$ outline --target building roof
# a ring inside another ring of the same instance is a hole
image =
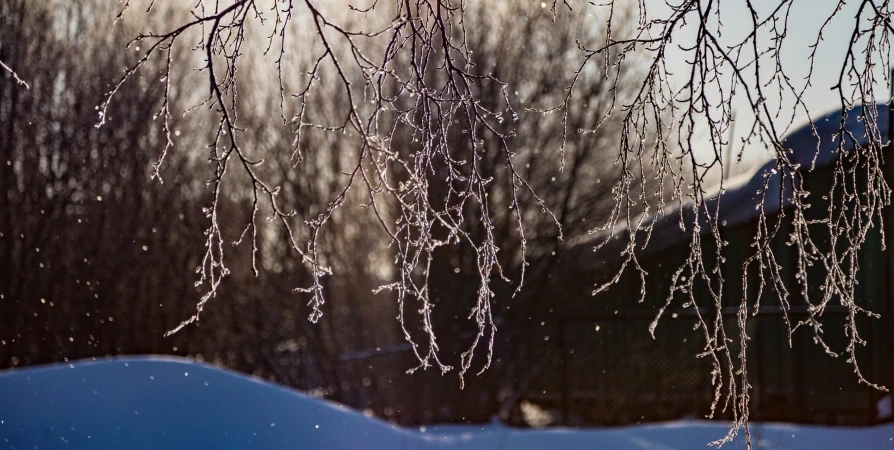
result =
[[[786,189],[782,190],[783,174],[792,169],[779,169],[775,158],[766,162],[750,177],[726,183],[724,192],[717,192],[705,201],[698,215],[701,234],[710,231],[708,216],[717,215],[721,227],[732,227],[746,223],[759,216],[762,204],[764,214],[773,215],[783,207],[791,205],[791,177],[785,177],[787,184]],[[789,158],[797,173],[828,167],[838,160],[839,142],[834,139],[842,119],[842,110],[836,110],[823,115],[811,123],[805,123],[787,134],[783,139],[783,144],[789,153]],[[656,221],[647,247],[643,249],[646,237],[642,230],[637,233],[638,248],[646,255],[665,249],[691,238],[696,216],[692,202],[638,220],[643,222]],[[629,242],[629,228],[624,224],[618,226],[614,232],[598,234],[575,246],[573,252],[583,268],[595,269],[609,261],[616,260]],[[857,106],[846,113],[845,123],[850,135],[845,138],[844,149],[862,148],[868,144],[871,133],[877,133],[877,139],[885,143],[889,138],[888,104],[877,104],[876,127],[867,130],[864,120],[864,106]],[[606,240],[610,239],[593,254],[592,248]]]

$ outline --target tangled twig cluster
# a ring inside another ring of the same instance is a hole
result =
[[[238,242],[249,236],[255,272],[259,213],[269,204],[270,219],[282,223],[290,246],[308,267],[312,281],[297,291],[309,296],[310,320],[319,320],[326,297],[321,279],[331,274],[318,251],[328,220],[359,191],[394,248],[396,280],[380,288],[396,293],[403,330],[422,366],[450,370],[439,356],[427,278],[436,248],[461,242],[474,249],[479,287],[470,315],[477,325],[475,338],[460,360],[460,378],[470,369],[476,348],[486,346],[485,370],[492,360],[495,327],[491,306],[491,279],[506,278],[493,232],[496,201],[488,197],[488,187],[502,179],[508,196],[499,204],[514,212],[522,258],[517,290],[525,284],[525,218],[520,202],[524,198],[561,223],[519,170],[511,140],[518,115],[510,100],[509,87],[498,76],[479,70],[469,43],[469,30],[464,0],[371,1],[366,7],[348,6],[347,12],[361,18],[389,16],[391,20],[368,31],[343,24],[338,15],[312,0],[233,0],[226,2],[198,2],[188,20],[166,32],[140,34],[129,45],[144,45],[140,59],[128,69],[103,104],[100,125],[119,87],[156,54],[165,57],[165,98],[159,112],[168,141],[155,168],[158,175],[166,153],[173,148],[168,96],[174,52],[193,50],[202,53],[209,94],[201,104],[217,114],[216,130],[208,147],[215,174],[199,283],[208,283],[195,314],[172,331],[196,321],[227,273],[218,213],[223,181],[232,171],[242,171],[252,183],[252,211]],[[561,114],[562,142],[557,155],[563,171],[567,133],[596,133],[611,116],[620,121],[616,162],[620,169],[612,190],[614,206],[600,232],[625,226],[632,231],[615,277],[595,290],[606,291],[627,270],[638,270],[644,300],[646,273],[637,256],[643,235],[647,244],[655,222],[650,218],[664,213],[667,202],[691,205],[695,215],[689,258],[675,271],[666,304],[685,296],[684,307],[695,308],[705,340],[703,356],[713,361],[714,401],[712,407],[732,411],[736,424],[720,443],[729,441],[748,420],[749,380],[746,368],[747,317],[757,312],[764,290],[771,291],[785,311],[790,297],[770,242],[784,229],[761,209],[752,254],[743,266],[742,295],[735,330],[724,324],[721,309],[725,280],[711,269],[724,261],[719,208],[708,208],[718,170],[732,163],[723,156],[733,118],[732,100],[744,98],[750,113],[741,148],[768,148],[775,156],[782,187],[774,191],[768,180],[758,194],[762,199],[779,196],[793,225],[788,240],[797,253],[797,277],[809,306],[809,317],[789,328],[808,327],[824,348],[821,317],[832,301],[847,307],[848,358],[861,382],[882,389],[862,377],[855,350],[862,343],[857,324],[858,316],[875,316],[856,303],[857,254],[872,227],[881,225],[883,208],[890,203],[890,191],[882,175],[882,150],[887,144],[877,126],[875,66],[889,63],[890,3],[861,0],[836,89],[842,103],[841,127],[834,137],[840,156],[830,198],[834,199],[824,219],[806,219],[808,191],[782,137],[798,113],[810,114],[804,99],[826,26],[841,12],[845,0],[825,20],[810,54],[811,70],[802,86],[793,82],[781,57],[794,0],[782,0],[768,13],[759,12],[751,0],[740,2],[749,15],[751,32],[733,44],[721,36],[724,16],[717,0],[689,0],[665,5],[659,17],[650,15],[645,2],[639,2],[632,33],[617,31],[622,2],[611,0],[602,6],[606,34],[600,46],[579,42],[580,64],[571,68],[566,95],[557,105],[533,108],[526,112]],[[291,153],[295,165],[307,158],[306,133],[312,130],[351,136],[354,147],[341,152],[354,160],[327,205],[316,214],[288,210],[240,139],[238,69],[252,26],[266,31],[265,54],[274,55],[280,93],[280,118],[295,130]],[[598,72],[614,94],[606,113],[585,128],[568,130],[574,102],[588,102],[574,94],[580,80]],[[291,90],[286,41],[293,36],[296,17],[311,31],[301,48],[314,55],[300,87]],[[325,124],[314,117],[311,100],[333,94],[320,86],[333,86],[345,100],[337,121]],[[646,61],[644,78],[630,98],[617,96],[628,68]],[[844,124],[854,103],[862,104],[868,140],[859,139]],[[423,322],[424,344],[406,327],[404,311],[417,304]],[[496,148],[506,175],[496,178],[481,169],[485,157],[493,158],[492,148]],[[481,84],[498,85],[503,96],[498,106],[482,101]],[[555,1],[549,9],[555,22],[564,8],[574,14],[591,6]],[[748,305],[748,273],[757,273],[758,304]],[[707,284],[714,305],[697,305],[693,290]],[[819,224],[831,238],[831,251],[822,251],[815,241]],[[308,239],[302,240],[289,223],[294,216],[302,217]],[[687,73],[671,73],[669,57],[686,61]],[[808,280],[808,266],[825,267],[824,280]],[[822,284],[822,298],[807,298],[808,284]],[[704,239],[716,242],[716,254],[702,253]],[[701,314],[704,306],[714,306],[715,315]],[[657,196],[644,190],[657,185]],[[485,232],[469,233],[472,224]]]

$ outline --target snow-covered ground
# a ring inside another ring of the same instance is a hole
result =
[[[0,448],[26,449],[67,448],[126,449],[231,448],[370,449],[697,449],[724,435],[727,427],[722,423],[690,421],[622,428],[579,430],[565,429],[519,430],[496,423],[482,426],[444,426],[406,429],[373,419],[341,406],[231,372],[183,360],[154,358],[124,358],[111,360],[57,365],[0,372]],[[755,424],[758,448],[786,450],[805,449],[894,449],[894,424],[863,428],[839,428],[769,424]],[[744,448],[742,441],[723,448]]]

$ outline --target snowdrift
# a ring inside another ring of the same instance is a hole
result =
[[[624,428],[588,430],[555,429],[545,430],[513,429],[497,423],[480,426],[444,426],[413,429],[401,428],[363,415],[342,406],[224,370],[184,360],[153,358],[124,358],[22,369],[0,373],[0,448],[190,449],[195,448],[235,449],[529,449],[555,448],[570,449],[697,449],[724,435],[727,427],[721,423],[692,421]],[[894,448],[894,425],[859,428],[835,428],[756,423],[752,429],[760,448],[785,449],[817,449]],[[738,441],[724,448],[744,448],[744,443]]]

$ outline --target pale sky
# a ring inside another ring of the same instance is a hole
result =
[[[840,109],[837,91],[830,90],[837,84],[840,70],[855,23],[855,18],[860,1],[848,0],[846,4],[833,21],[825,28],[824,39],[820,44],[812,78],[812,86],[806,91],[804,100],[814,118],[832,110]],[[796,87],[803,86],[809,69],[810,46],[816,39],[818,31],[828,16],[834,12],[839,0],[793,0],[787,34],[783,44],[782,59],[783,67]],[[720,1],[723,39],[727,43],[739,42],[753,28],[744,0],[724,0]],[[750,110],[742,95],[732,102],[736,113],[736,150],[741,149],[740,138],[747,132],[751,121]],[[757,147],[746,150],[741,167],[734,166],[732,175],[743,172],[770,158],[770,154]],[[887,70],[876,57],[875,63],[879,64],[875,71],[879,83],[876,88],[876,100],[887,101],[889,90],[885,77]],[[752,0],[762,19],[779,5],[779,0]],[[666,11],[665,0],[645,0],[651,16],[659,16],[662,11]],[[685,59],[670,57],[670,67],[678,73],[684,73],[689,69]],[[770,106],[778,104],[778,91],[771,87],[766,88]],[[686,45],[686,34],[692,35],[690,31],[694,27],[690,26],[674,43],[678,45]],[[794,126],[806,122],[806,115],[800,111],[794,118]],[[785,127],[790,121],[790,114],[777,120],[777,126]],[[788,108],[783,110],[791,111],[792,97],[787,94],[782,101]],[[769,44],[768,33],[763,33],[759,41],[765,48]],[[771,60],[766,60],[762,65],[768,75],[772,69]]]

